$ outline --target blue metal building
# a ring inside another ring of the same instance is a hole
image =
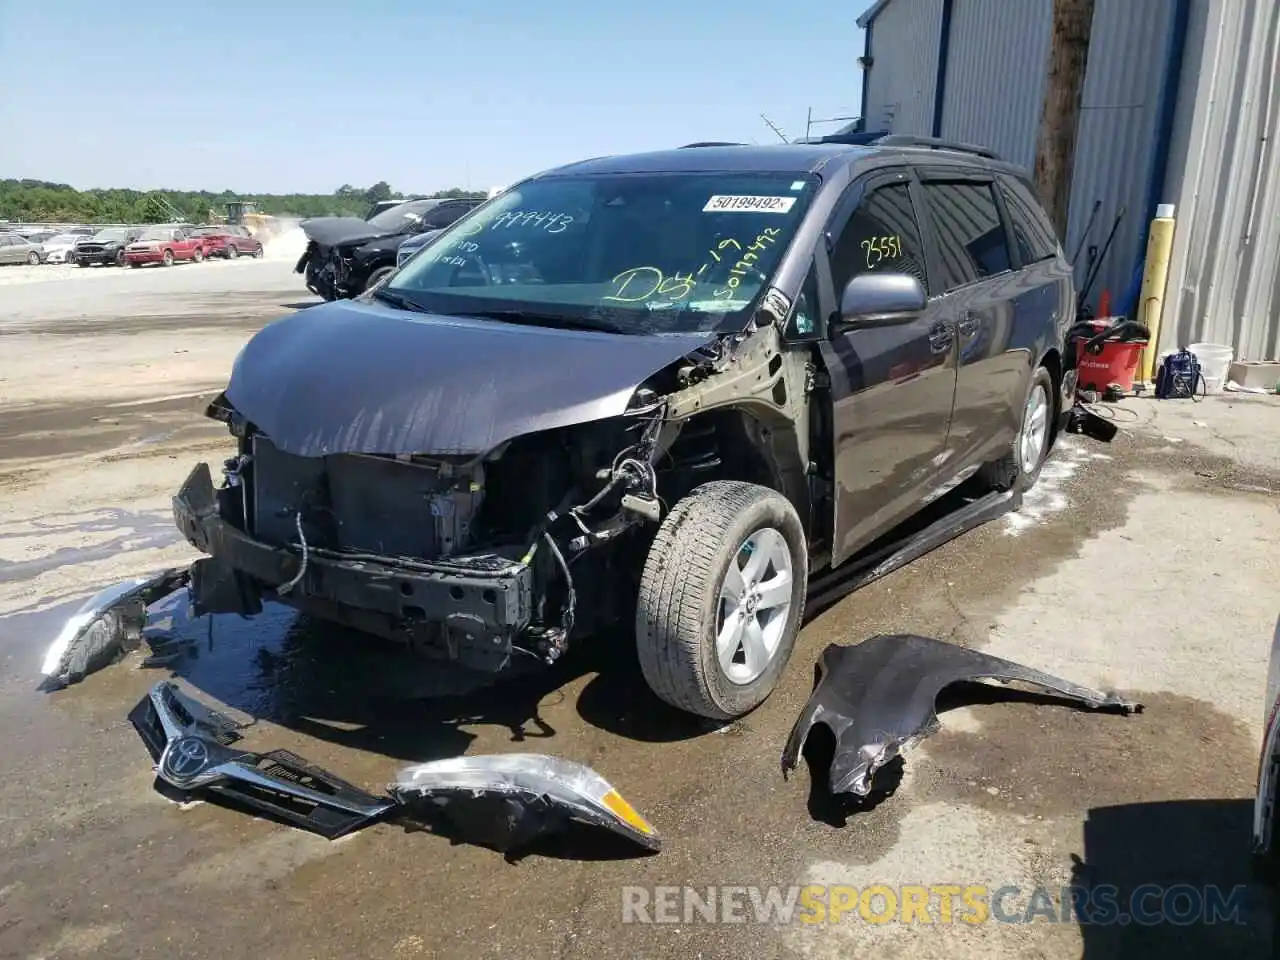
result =
[[[1161,334],[1162,349],[1204,340],[1232,345],[1239,359],[1280,359],[1280,158],[1274,148],[1280,122],[1280,0],[1096,0],[1073,178],[1066,249],[1074,255],[1096,202],[1101,206],[1077,263],[1077,277],[1083,280],[1090,246],[1101,247],[1116,216],[1125,211],[1091,297],[1094,304],[1105,287],[1118,307],[1134,304],[1148,225],[1159,203],[1176,204],[1178,224]],[[866,31],[863,64],[863,128],[982,143],[1027,168],[1034,162],[1050,39],[1053,0],[878,0],[857,22]]]

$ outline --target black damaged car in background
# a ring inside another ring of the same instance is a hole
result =
[[[124,251],[126,246],[138,239],[142,232],[141,228],[112,227],[100,230],[84,241],[76,245],[73,252],[68,255],[68,263],[72,260],[80,267],[89,267],[95,265],[124,267],[125,263]]]
[[[246,344],[208,415],[226,423],[239,446],[217,480],[207,463],[196,466],[174,499],[175,523],[202,554],[190,571],[195,612],[256,613],[272,599],[477,670],[499,672],[522,654],[550,662],[581,641],[635,644],[643,677],[660,698],[690,713],[723,720],[749,712],[773,692],[797,642],[810,574],[840,565],[967,478],[975,488],[1016,493],[1031,487],[1069,414],[1076,373],[1067,340],[1074,302],[1072,271],[1025,172],[976,150],[891,138],[877,144],[714,145],[580,162],[526,179],[454,223],[370,293],[271,322]]]
[[[351,298],[374,286],[395,269],[397,249],[404,239],[415,234],[447,227],[484,202],[483,198],[432,198],[405,201],[376,213],[366,220],[350,217],[327,217],[306,219],[300,225],[308,239],[308,246],[294,268],[305,275],[307,288],[327,300]]]

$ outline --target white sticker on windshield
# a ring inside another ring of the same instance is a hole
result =
[[[725,213],[730,212],[766,213],[787,214],[796,201],[796,197],[736,195],[713,195],[704,206],[703,212]]]

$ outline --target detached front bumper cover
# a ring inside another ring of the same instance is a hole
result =
[[[156,684],[128,716],[155,761],[158,779],[185,795],[205,790],[333,840],[379,819],[394,807],[392,800],[375,797],[287,751],[278,750],[260,754],[234,748],[244,726],[182,694],[172,682],[164,681]]]
[[[954,683],[990,680],[1022,682],[1063,696],[1087,708],[1116,710],[1123,713],[1141,712],[1141,704],[1089,688],[1013,662],[934,639],[915,635],[878,635],[852,646],[829,645],[820,657],[816,687],[789,736],[782,758],[783,775],[795,769],[809,732],[816,724],[826,725],[837,739],[829,774],[830,792],[868,796],[874,772],[940,727],[935,704],[940,691]]]
[[[564,828],[571,821],[584,822],[616,833],[651,851],[660,850],[661,840],[655,829],[601,776],[583,764],[535,753],[451,758],[404,768],[389,789],[394,798],[407,807],[426,806],[453,818],[479,813],[488,818],[491,812],[478,810],[477,799],[493,799],[499,808],[497,818],[489,823],[495,829],[491,844],[510,851],[543,834]]]

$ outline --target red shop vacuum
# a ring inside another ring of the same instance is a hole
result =
[[[1088,320],[1077,323],[1070,332],[1070,338],[1076,345],[1078,379],[1077,390],[1105,396],[1125,395],[1132,392],[1139,361],[1143,351],[1149,343],[1149,330],[1145,324],[1123,318]]]

